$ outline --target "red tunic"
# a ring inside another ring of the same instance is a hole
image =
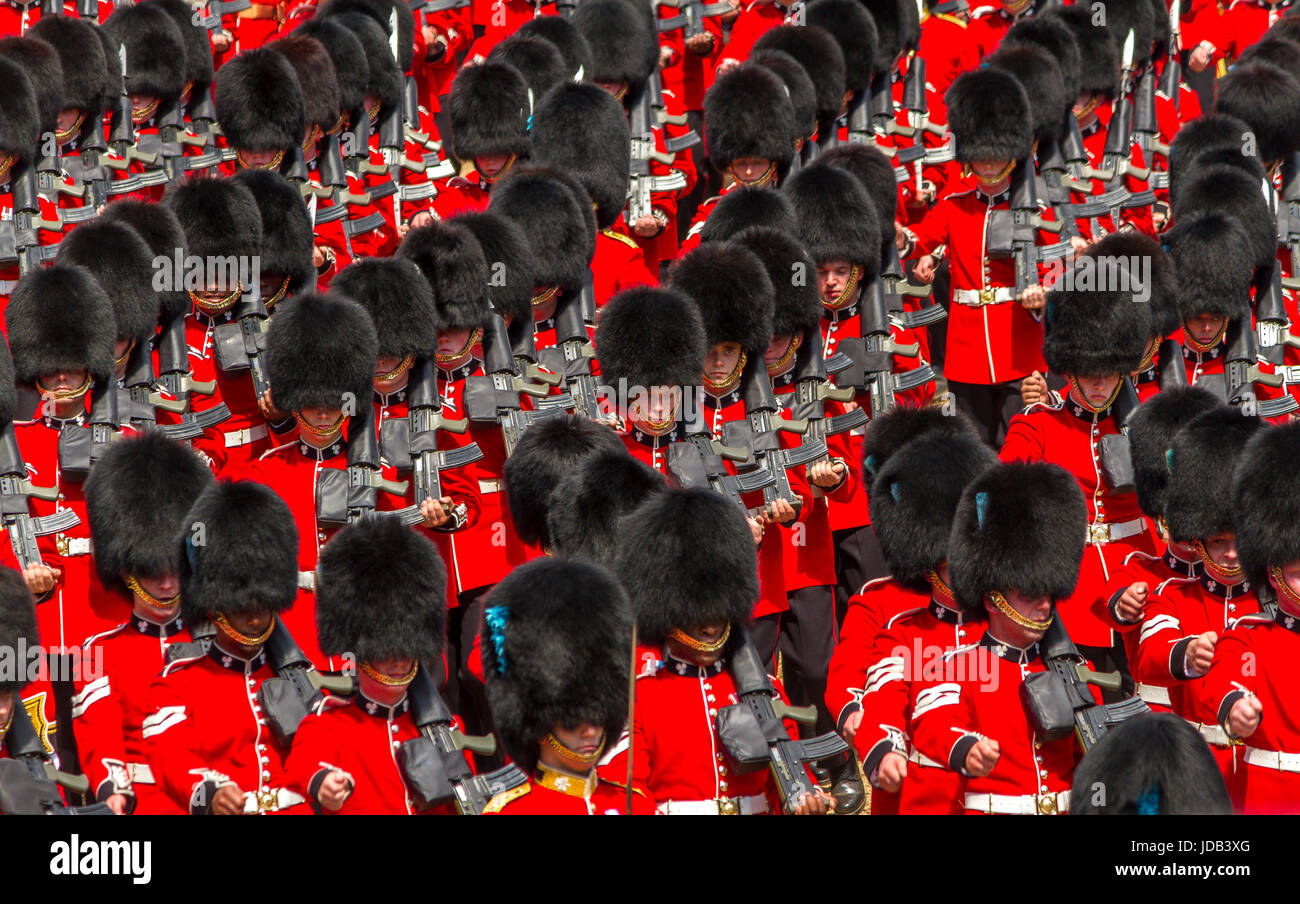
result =
[[[603,229],[596,236],[596,250],[590,266],[593,277],[593,286],[596,304],[601,308],[614,294],[638,286],[658,286],[658,277],[647,268],[645,254],[635,240],[623,232],[612,229]]]
[[[929,111],[931,118],[939,122],[947,122],[946,108],[941,99],[957,76],[978,66],[981,54],[980,48],[975,40],[976,30],[956,16],[939,13],[928,15],[921,24],[921,34],[918,55],[924,59],[926,66],[926,80],[934,86],[936,96],[939,100],[939,108],[931,107]]]
[[[536,776],[526,784],[495,796],[484,810],[484,815],[627,815],[627,788],[601,776],[594,770],[585,781],[581,778],[539,766]],[[654,813],[653,802],[640,787],[634,784],[633,789],[631,815],[650,815]]]

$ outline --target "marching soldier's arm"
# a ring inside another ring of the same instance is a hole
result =
[[[104,801],[116,793],[129,798],[129,809],[134,809],[135,795],[126,765],[126,749],[123,729],[124,719],[120,698],[111,684],[110,676],[106,672],[89,681],[75,681],[72,714],[83,772],[88,779],[96,801]],[[89,657],[91,648],[83,648]]]
[[[179,683],[166,677],[166,669],[164,676],[155,680],[151,686],[149,696],[151,714],[144,719],[142,733],[150,752],[149,759],[162,790],[179,806],[192,815],[208,815],[212,813],[214,800],[219,788],[237,785],[228,776],[209,767],[200,755],[199,738],[190,717],[188,702]]]

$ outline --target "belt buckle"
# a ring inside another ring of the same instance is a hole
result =
[[[58,554],[63,557],[68,557],[70,549],[70,542],[65,533],[58,533],[55,537],[55,544]]]
[[[1057,815],[1057,794],[1047,794],[1049,795],[1036,796],[1036,804],[1038,815]]]
[[[1089,542],[1096,544],[1104,544],[1110,542],[1111,538],[1110,525],[1103,523],[1090,523],[1088,527],[1088,535]]]
[[[259,812],[272,812],[278,810],[279,800],[277,791],[262,791],[257,793],[257,801]]]
[[[988,305],[992,305],[996,303],[996,289],[992,288],[979,289],[979,300],[981,306]]]
[[[722,798],[717,800],[718,810],[719,815],[740,815],[740,808],[737,800],[733,798]]]

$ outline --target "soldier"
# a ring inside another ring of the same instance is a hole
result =
[[[82,766],[99,801],[133,794],[133,812],[144,814],[182,813],[160,788],[141,729],[146,717],[150,684],[191,635],[180,610],[179,551],[174,538],[185,526],[185,515],[201,493],[213,483],[211,472],[195,453],[154,430],[114,443],[97,465],[86,486],[87,508],[101,593],[112,599],[120,625],[87,638],[82,646],[85,660],[97,646],[103,653],[103,674],[75,682],[74,715]]]
[[[291,510],[268,488],[246,480],[212,485],[198,497],[175,541],[185,554],[180,558],[181,617],[191,625],[207,619],[217,627],[211,648],[171,662],[151,685],[141,734],[149,744],[148,758],[161,789],[175,804],[193,815],[285,812],[304,803],[303,796],[285,787],[284,752],[276,745],[258,698],[262,682],[274,676],[263,648],[275,627],[276,619],[293,605],[297,590],[297,539]]]
[[[222,172],[228,174],[247,168],[263,168],[285,172],[293,162],[295,151],[303,146],[306,133],[306,115],[303,95],[294,69],[283,56],[267,47],[239,54],[217,71],[214,96],[216,111],[226,145],[237,153],[233,164],[222,163]]]
[[[488,697],[503,746],[512,760],[530,776],[529,783],[494,797],[484,812],[503,815],[650,814],[654,804],[639,781],[627,787],[627,769],[597,767],[612,754],[628,720],[629,658],[633,635],[631,612],[625,592],[606,570],[585,562],[541,559],[517,569],[493,589],[485,615],[483,655]]]
[[[461,166],[457,176],[449,180],[434,202],[433,209],[438,217],[444,219],[465,211],[480,211],[487,207],[489,193],[497,180],[516,163],[529,157],[531,145],[527,124],[531,111],[528,87],[519,71],[503,62],[461,69],[452,85],[449,102],[452,154]]]
[[[1072,594],[1083,552],[1085,512],[1077,482],[1059,466],[1041,462],[1000,464],[968,484],[958,506],[949,543],[949,573],[955,598],[968,617],[986,617],[986,630],[978,642],[957,649],[944,659],[942,675],[917,690],[911,728],[912,739],[920,753],[965,777],[964,807],[967,813],[1049,815],[1070,811],[1069,790],[1078,755],[1073,734],[1051,741],[1043,739],[1022,702],[1022,686],[1029,675],[1047,670],[1038,643],[1056,616],[1056,604]]]
[[[269,170],[247,169],[232,178],[247,187],[257,203],[262,225],[258,272],[260,276],[260,298],[271,314],[283,299],[314,289],[316,285],[316,271],[312,261],[313,250],[312,225],[310,214],[297,188],[280,174]],[[266,405],[261,405],[262,411],[266,414]]]

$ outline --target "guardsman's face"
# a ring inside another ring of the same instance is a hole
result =
[[[400,366],[403,360],[402,356],[388,355],[379,357],[374,373],[375,377],[373,382],[374,388],[381,393],[385,394],[393,391],[405,384],[409,371],[405,370],[400,374],[387,380],[380,380],[379,377],[392,373]]]
[[[608,93],[616,98],[620,98],[625,89],[625,83],[621,81],[616,82],[606,81],[596,81],[597,85]]]
[[[668,641],[670,652],[677,658],[703,666],[710,666],[722,656],[723,650],[695,650],[670,637]],[[680,631],[695,641],[705,644],[716,644],[725,634],[729,626],[729,622],[718,620],[710,622],[681,628]]]
[[[1206,556],[1216,565],[1227,570],[1231,570],[1237,568],[1239,564],[1238,554],[1236,544],[1236,536],[1234,532],[1223,532],[1204,539],[1203,544]]]
[[[991,601],[986,601],[985,606],[989,616],[989,628],[997,639],[1017,647],[1024,648],[1040,640],[1046,629],[1029,628],[1016,623],[1003,613]],[[1053,617],[1053,604],[1050,596],[1029,597],[1015,590],[1008,590],[1003,595],[1012,609],[1021,616],[1032,621],[1042,623],[1046,622]]]
[[[230,626],[243,635],[251,637],[260,636],[270,626],[273,615],[269,610],[260,610],[250,613],[226,614],[226,619]]]
[[[59,133],[67,133],[75,126],[79,117],[83,116],[84,111],[77,109],[64,109],[59,112],[56,124],[56,128]]]
[[[132,93],[128,95],[132,106],[133,120],[138,124],[147,120],[154,112],[160,100],[157,96],[144,94]]]
[[[439,330],[437,336],[437,354],[444,355],[452,355],[461,353],[465,348],[472,330],[461,328]]]
[[[78,390],[87,380],[87,370],[83,367],[58,370],[40,375],[39,381],[44,390],[54,392]]]
[[[342,412],[341,408],[311,406],[302,408],[299,413],[303,420],[312,427],[321,430],[330,428],[338,424],[342,417]]]
[[[1270,568],[1269,581],[1279,593],[1279,603],[1293,610],[1300,609],[1300,605],[1291,601],[1291,596],[1300,597],[1300,560],[1294,560],[1283,565],[1280,569],[1282,581],[1285,586],[1279,586],[1277,575]]]
[[[823,303],[830,303],[836,301],[847,285],[851,276],[852,265],[849,261],[841,260],[834,260],[821,263],[817,266],[818,289]]]
[[[733,374],[739,362],[741,347],[737,342],[725,342],[712,346],[705,358],[705,374],[711,382],[717,384],[721,383]]]
[[[1198,344],[1205,345],[1213,341],[1224,328],[1227,319],[1207,313],[1203,313],[1186,321],[1184,325],[1185,329]]]
[[[772,165],[772,161],[763,158],[747,157],[733,161],[731,169],[737,180],[746,184],[752,183],[762,177]]]
[[[1096,377],[1076,377],[1079,388],[1089,405],[1095,408],[1102,406],[1111,398],[1120,380],[1118,375]]]
[[[509,154],[492,154],[474,158],[475,167],[480,174],[489,179],[496,178],[505,168],[510,158]]]
[[[769,370],[789,352],[791,345],[799,337],[795,335],[781,335],[774,336],[764,355],[765,362]],[[792,357],[789,363],[794,362]],[[779,374],[773,372],[774,376]]]
[[[114,360],[120,360],[125,356],[132,345],[133,341],[131,338],[120,338],[115,341],[114,352]]]
[[[661,435],[670,432],[675,425],[681,401],[681,389],[676,386],[653,386],[632,396],[628,404],[628,418],[646,433]]]
[[[256,151],[240,149],[240,159],[247,168],[268,168],[280,152],[273,150],[260,150]]]
[[[179,575],[171,573],[159,576],[153,577],[136,576],[136,581],[145,592],[154,598],[160,600],[168,600],[180,593],[180,584]]]
[[[372,660],[367,663],[372,670],[388,678],[399,679],[411,673],[416,661],[409,657],[403,658],[391,657],[378,660]]]

